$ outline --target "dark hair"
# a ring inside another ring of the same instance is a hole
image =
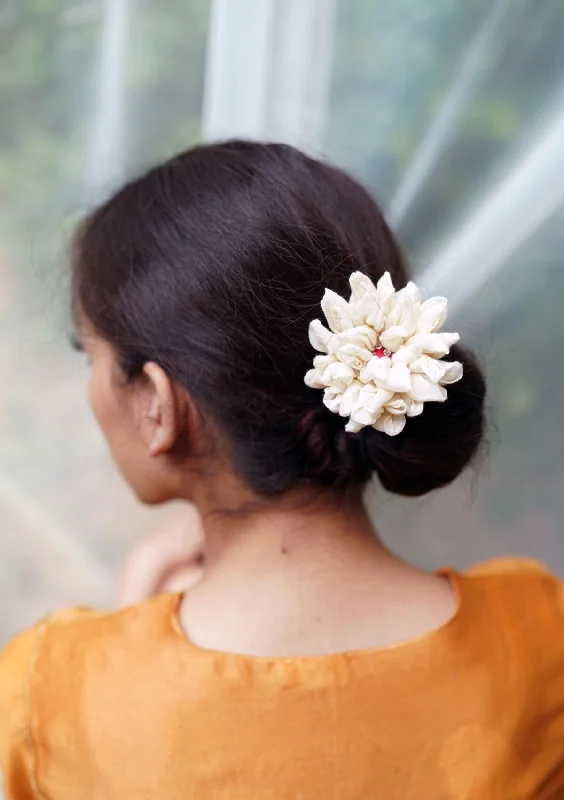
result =
[[[188,391],[204,417],[216,425],[228,442],[231,465],[257,494],[274,495],[304,482],[340,489],[364,485],[375,471],[386,489],[403,495],[418,496],[451,482],[476,452],[483,433],[484,379],[473,357],[459,346],[452,349],[452,358],[464,363],[464,378],[449,387],[446,403],[427,403],[421,416],[409,419],[403,432],[394,438],[367,427],[357,435],[344,432],[344,420],[324,407],[322,392],[303,384],[315,354],[308,340],[309,321],[320,316],[320,302],[326,287],[347,295],[349,274],[358,269],[376,280],[388,269],[397,290],[408,281],[402,253],[379,208],[363,188],[340,170],[311,158],[287,145],[232,141],[188,150],[126,185],[85,220],[75,238],[73,265],[73,304],[116,349],[126,376],[132,379],[148,360],[158,363],[172,379]]]

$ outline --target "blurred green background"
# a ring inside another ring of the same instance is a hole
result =
[[[564,148],[549,147],[546,138],[564,120],[564,4],[559,0],[515,0],[511,2],[436,0],[432,5],[415,0],[323,0],[330,37],[330,56],[320,137],[309,148],[353,171],[374,192],[401,237],[416,274],[440,290],[443,278],[454,296],[454,318],[467,343],[477,351],[490,380],[490,446],[478,470],[435,497],[419,501],[397,501],[375,488],[370,499],[377,523],[394,547],[424,565],[464,564],[506,552],[531,554],[564,573],[564,457],[563,408],[564,270],[562,264],[564,205],[560,200]],[[66,244],[76,218],[87,205],[127,175],[200,140],[214,3],[209,0],[99,0],[4,0],[0,8],[0,562],[0,640],[54,606],[79,602],[108,602],[116,564],[133,541],[156,525],[163,514],[139,508],[114,472],[84,401],[85,366],[67,347]],[[444,260],[449,269],[433,284],[433,268],[460,230],[478,214],[486,232],[472,251]],[[290,52],[301,17],[294,14],[274,44]],[[495,191],[528,164],[530,176],[500,198]],[[307,28],[315,60],[315,33]],[[120,25],[121,40],[111,38]]]

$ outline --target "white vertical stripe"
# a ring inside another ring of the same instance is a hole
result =
[[[240,137],[283,141],[314,150],[320,147],[324,133],[331,77],[336,0],[213,0],[209,32],[203,116],[203,135],[205,140]]]

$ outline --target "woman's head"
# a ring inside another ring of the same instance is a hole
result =
[[[82,337],[92,341],[91,403],[122,471],[142,499],[158,503],[173,496],[183,470],[196,456],[209,467],[215,459],[227,464],[255,495],[272,496],[304,484],[341,490],[362,486],[375,471],[387,489],[405,495],[419,495],[451,482],[466,465],[479,445],[483,430],[484,381],[472,357],[460,347],[452,348],[451,358],[464,362],[464,378],[450,387],[446,403],[429,403],[421,416],[409,420],[404,431],[393,439],[368,427],[356,435],[344,432],[344,421],[324,407],[322,393],[303,384],[314,354],[308,339],[308,323],[317,316],[325,287],[345,295],[351,272],[358,270],[376,280],[388,270],[397,289],[406,284],[407,275],[401,251],[376,204],[362,187],[339,170],[315,160],[288,146],[237,141],[191,149],[131,182],[86,219],[76,237],[73,258],[73,303]]]

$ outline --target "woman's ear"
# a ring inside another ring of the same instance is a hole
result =
[[[143,393],[144,413],[144,420],[142,424],[143,436],[150,455],[156,457],[170,451],[174,446],[180,434],[181,418],[177,395],[172,381],[160,366],[153,362],[148,362],[144,365],[143,372],[145,380],[145,385]]]

